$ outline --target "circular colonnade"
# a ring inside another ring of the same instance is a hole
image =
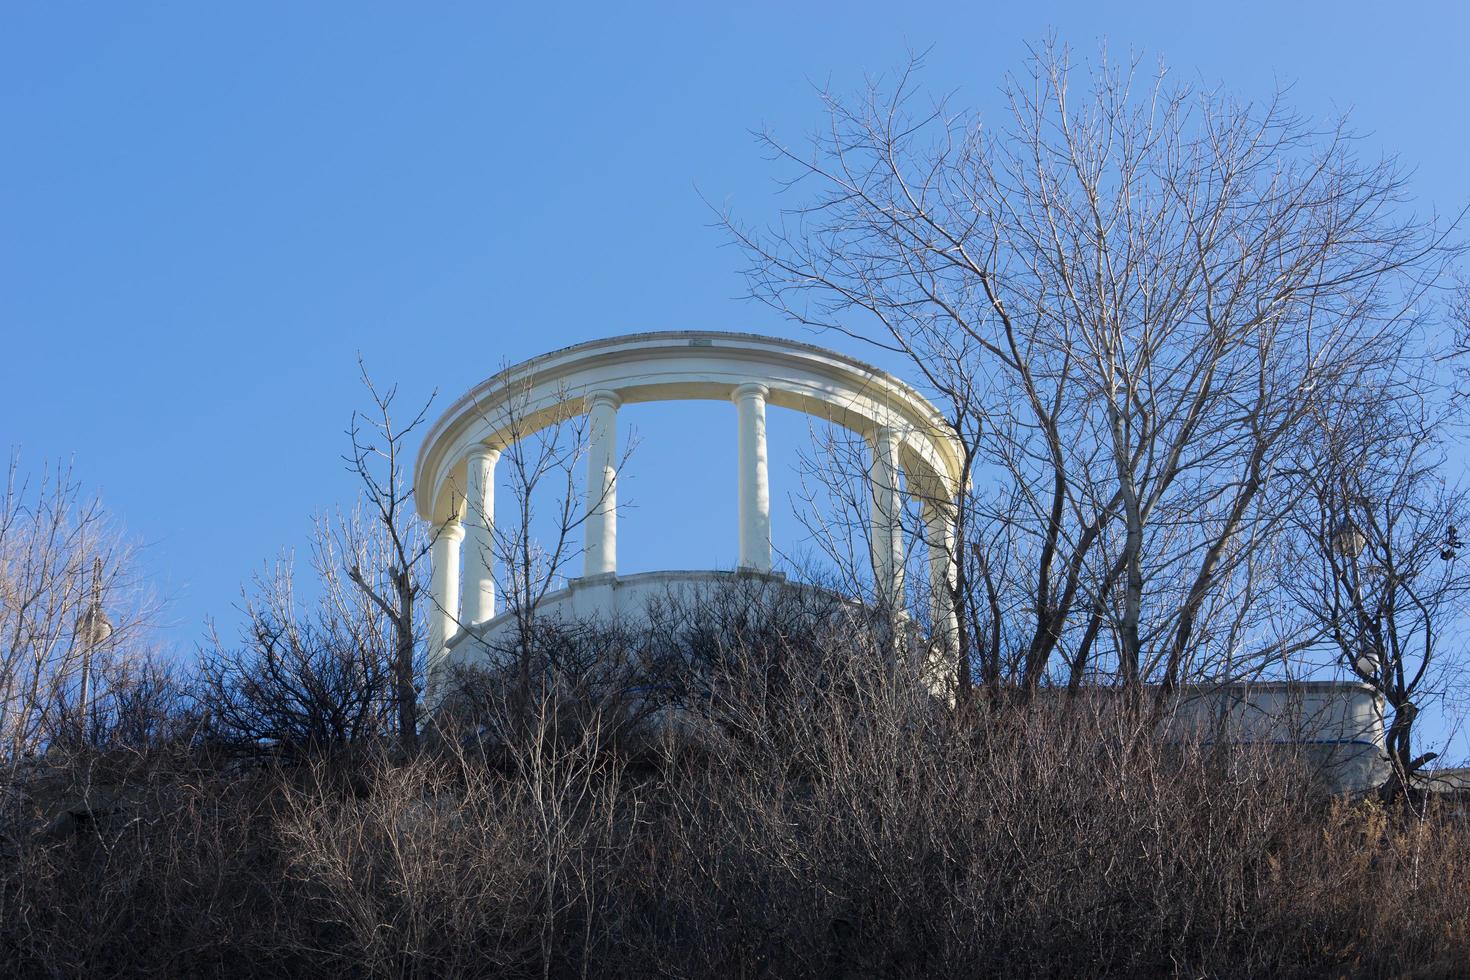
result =
[[[617,412],[626,404],[686,400],[731,400],[737,411],[739,570],[759,574],[773,571],[765,421],[767,405],[792,409],[862,434],[869,447],[870,535],[875,592],[882,604],[903,603],[903,490],[920,503],[932,582],[947,581],[953,569],[953,504],[964,481],[962,452],[935,408],[908,385],[868,364],[812,345],[754,334],[678,331],[626,335],[576,345],[509,367],[463,394],[429,429],[416,461],[414,491],[419,515],[433,525],[428,677],[432,687],[450,650],[470,635],[489,635],[498,625],[492,565],[495,468],[502,452],[516,441],[582,412],[588,414],[583,576],[541,600],[548,610],[558,605],[616,615],[639,591],[617,575]],[[936,632],[948,637],[954,627],[947,603],[935,601]],[[661,585],[671,578],[709,579],[715,572],[652,573]],[[945,590],[930,588],[938,600]]]

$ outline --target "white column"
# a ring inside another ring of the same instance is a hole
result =
[[[617,474],[616,439],[617,411],[621,400],[614,391],[600,390],[587,395],[589,439],[584,562],[584,576],[616,573],[616,478]]]
[[[766,400],[769,389],[763,384],[749,383],[737,387],[732,396],[738,412],[739,552],[739,567],[761,572],[769,572],[772,567],[772,555],[766,431]]]
[[[429,628],[426,674],[430,691],[437,685],[439,671],[446,653],[446,642],[458,627],[459,611],[460,553],[464,532],[458,520],[452,518],[435,528],[431,554],[430,608],[428,612]]]
[[[901,520],[902,504],[899,488],[898,435],[891,427],[878,427],[869,434],[871,457],[869,475],[872,497],[871,534],[872,561],[876,594],[880,604],[896,608],[903,603],[903,544]]]
[[[957,562],[959,557],[955,550],[955,510],[953,504],[946,502],[925,501],[921,507],[928,553],[929,585],[931,593],[931,612],[934,635],[948,652],[956,651],[958,646],[958,619],[951,591],[957,579]]]
[[[467,626],[482,624],[495,616],[494,578],[492,573],[494,553],[493,545],[495,468],[501,452],[486,445],[478,445],[467,454],[465,537],[463,547],[463,572],[461,581],[460,619]]]

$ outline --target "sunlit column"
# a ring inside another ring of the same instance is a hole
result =
[[[460,617],[465,626],[482,624],[495,616],[495,594],[493,574],[493,545],[495,468],[501,452],[486,445],[478,445],[467,454],[465,534],[463,549],[463,570],[461,582]]]
[[[617,468],[616,447],[617,412],[621,400],[615,392],[600,389],[587,397],[589,439],[585,539],[584,575],[590,576],[616,572],[616,508],[617,504],[616,489]]]
[[[869,435],[871,452],[869,478],[872,496],[871,535],[872,561],[876,594],[880,605],[896,608],[903,604],[903,545],[901,520],[902,504],[899,485],[898,436],[895,430],[887,426],[875,428]]]
[[[934,634],[948,653],[958,649],[958,622],[952,591],[957,578],[957,561],[959,557],[955,550],[956,534],[954,505],[947,502],[925,501],[921,508],[927,546],[932,620]]]
[[[446,644],[457,628],[459,617],[461,543],[465,534],[458,520],[452,518],[435,528],[431,554],[432,567],[430,589],[431,607],[428,611],[429,627],[429,641],[427,655],[427,672],[430,688],[436,684],[437,676],[446,653]]]
[[[766,385],[751,383],[736,387],[732,397],[737,407],[738,421],[738,471],[739,567],[768,573],[772,567],[772,554],[766,430],[766,399],[769,393]]]

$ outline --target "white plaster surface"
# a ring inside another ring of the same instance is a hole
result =
[[[565,623],[588,622],[628,625],[643,619],[651,601],[690,602],[714,589],[744,580],[787,588],[818,589],[814,586],[789,583],[781,573],[759,573],[746,571],[664,570],[626,575],[612,574],[571,579],[564,588],[548,593],[536,609],[536,617]],[[447,666],[484,666],[489,652],[502,646],[507,637],[515,634],[516,618],[512,612],[505,612],[481,626],[455,634],[448,641]]]
[[[1384,748],[1384,705],[1370,687],[1356,682],[1316,681],[1275,681],[1192,687],[1183,691],[1184,701],[1173,723],[1180,732],[1190,730],[1212,741],[1284,745],[1302,748],[1309,762],[1319,767],[1329,784],[1340,790],[1364,790],[1381,782],[1388,774]]]

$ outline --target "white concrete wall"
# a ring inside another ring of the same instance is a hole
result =
[[[1304,740],[1359,741],[1382,745],[1384,736],[1382,709],[1373,691],[1364,684],[1302,681],[1241,683],[1210,687],[1196,687],[1185,690],[1178,723],[1220,730],[1223,737],[1239,737],[1253,740],[1300,741]]]
[[[784,574],[774,573],[673,570],[624,575],[608,574],[571,579],[567,588],[547,593],[537,611],[538,618],[567,623],[591,621],[629,625],[645,619],[651,602],[689,602],[716,589],[742,582],[763,586],[816,590],[815,586],[788,583]],[[516,628],[516,618],[512,612],[504,612],[481,626],[458,634],[449,640],[448,668],[482,666],[491,650],[501,648]]]
[[[1383,749],[1385,733],[1383,704],[1370,688],[1357,682],[1309,681],[1243,683],[1185,689],[1180,709],[1172,723],[1176,733],[1192,731],[1211,741],[1300,746],[1306,759],[1330,787],[1338,791],[1364,791],[1379,784],[1389,774]]]

